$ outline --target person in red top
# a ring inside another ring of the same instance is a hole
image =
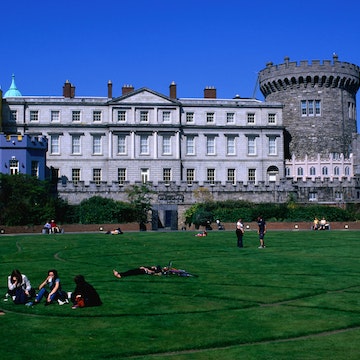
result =
[[[59,227],[57,225],[54,220],[51,220],[50,224],[51,226],[51,230],[50,228],[51,233],[59,233],[60,231]]]

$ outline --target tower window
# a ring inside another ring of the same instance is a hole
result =
[[[301,116],[321,116],[321,100],[315,100],[312,99],[308,100],[302,100],[300,106],[301,112]]]

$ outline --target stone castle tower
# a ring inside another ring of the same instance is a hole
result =
[[[297,157],[324,155],[331,153],[343,154],[347,157],[352,150],[351,146],[353,134],[357,133],[356,118],[356,94],[359,88],[360,74],[359,66],[338,60],[338,56],[334,53],[333,61],[325,59],[322,63],[318,60],[313,60],[310,64],[308,61],[292,62],[286,57],[283,64],[275,65],[270,62],[259,74],[259,83],[260,89],[266,101],[275,101],[284,104],[283,118],[285,129],[285,157],[289,159],[293,154]]]

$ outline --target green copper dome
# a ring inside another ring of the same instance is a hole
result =
[[[15,82],[15,76],[13,73],[12,78],[12,82],[10,87],[8,91],[4,94],[4,98],[9,97],[16,97],[23,96],[17,88]]]

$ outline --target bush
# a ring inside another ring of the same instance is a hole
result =
[[[185,214],[187,223],[189,224],[202,221],[204,218],[214,220],[218,219],[222,222],[236,222],[240,217],[245,222],[255,221],[260,214],[268,221],[313,221],[314,217],[324,218],[331,222],[338,221],[352,221],[356,220],[356,212],[342,209],[338,207],[317,205],[302,205],[291,202],[284,204],[262,203],[257,204],[241,201],[230,201],[220,202],[208,202],[201,204],[197,204],[189,208]]]
[[[134,221],[134,213],[133,209],[130,204],[115,201],[111,199],[105,198],[98,196],[94,196],[89,199],[85,200],[79,205],[77,210],[79,214],[79,222],[83,224],[106,223],[115,223],[130,222]]]

